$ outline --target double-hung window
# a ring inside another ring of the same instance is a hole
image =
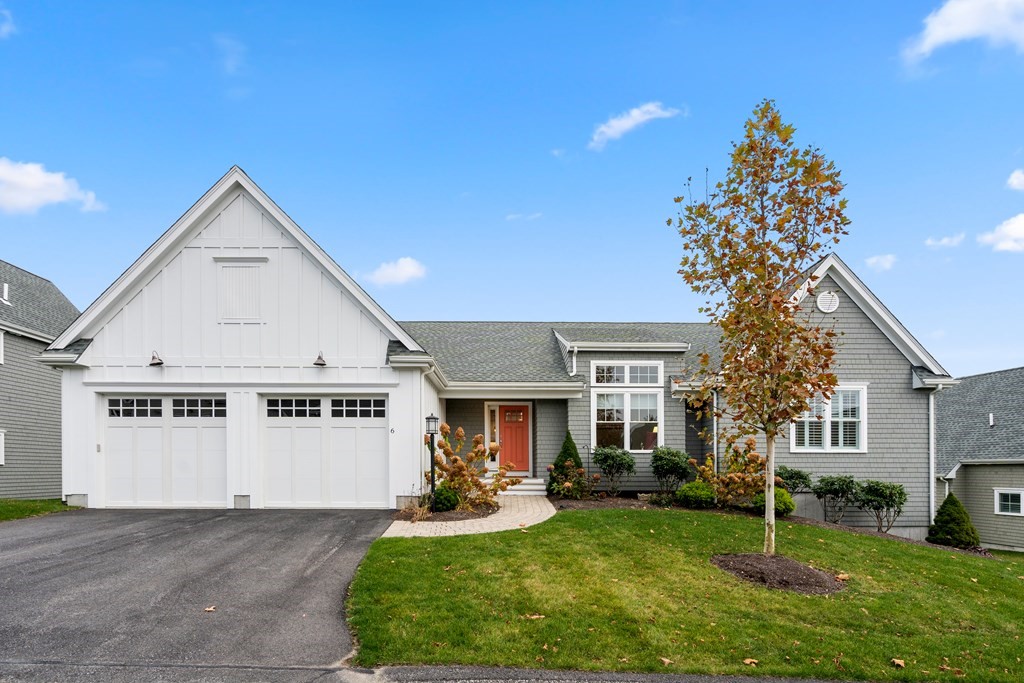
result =
[[[663,425],[663,364],[659,361],[601,361],[593,363],[592,378],[592,438],[595,447],[615,446],[632,451],[650,451],[662,443]]]
[[[820,396],[814,397],[809,403],[809,408],[792,423],[790,436],[793,451],[836,452],[867,452],[866,404],[867,400],[867,386],[843,385],[835,389],[830,399],[826,400]]]
[[[1024,508],[1022,508],[1022,497],[1024,497],[1024,490],[995,489],[995,514],[1005,515],[1024,516]]]

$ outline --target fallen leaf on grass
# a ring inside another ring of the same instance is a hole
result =
[[[529,533],[529,530],[524,528],[523,528],[519,530],[523,533]]]
[[[533,614],[529,615],[524,615],[524,618],[535,620],[538,619],[544,619],[546,615],[538,614]]]
[[[841,573],[835,576],[835,578],[839,581],[843,581],[844,582],[849,580],[850,579],[850,575],[846,573]]]
[[[434,647],[438,648],[446,646],[448,644],[445,642],[436,642],[436,641],[432,643]]]
[[[759,662],[760,661],[752,658],[747,658],[743,660],[744,665],[756,666]]]
[[[905,661],[901,659],[892,658],[891,661],[892,665],[896,668],[901,669],[905,668]]]
[[[971,582],[976,583],[978,583],[978,579],[976,578],[970,578]]]
[[[623,657],[625,658],[621,658],[617,661],[625,663],[629,661],[628,657]]]
[[[212,612],[216,611],[216,607],[215,605],[211,605],[211,606],[204,608],[204,612]]]
[[[674,663],[674,661],[670,659],[663,657],[659,657],[660,661],[662,662],[664,666],[667,666]]]

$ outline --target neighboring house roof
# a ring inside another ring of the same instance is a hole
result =
[[[52,282],[4,261],[0,261],[0,297],[3,297],[3,286],[7,285],[7,299],[0,301],[0,328],[49,342],[61,333],[78,317],[79,311]]]
[[[162,235],[109,287],[88,308],[75,323],[62,333],[43,355],[61,359],[70,355],[73,343],[93,336],[105,322],[104,314],[109,310],[115,310],[146,282],[149,277],[163,265],[162,260],[166,254],[181,248],[198,228],[204,215],[213,208],[224,196],[240,187],[248,193],[295,241],[299,243],[324,270],[329,273],[395,338],[402,342],[407,349],[420,350],[417,344],[340,266],[237,166],[234,166]]]
[[[700,350],[717,347],[717,330],[707,323],[674,323],[498,322],[417,321],[400,323],[436,361],[449,380],[457,382],[550,382],[583,381],[584,377],[570,375],[571,366],[565,362],[559,336],[571,346],[576,342],[583,350],[594,344],[616,344],[620,352],[683,349]],[[390,354],[408,353],[393,345]]]
[[[1024,461],[1024,367],[960,378],[958,385],[940,392],[935,397],[936,419],[937,474],[945,477],[960,464],[1007,461]]]

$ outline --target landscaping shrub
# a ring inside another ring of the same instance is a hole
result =
[[[484,437],[481,433],[474,436],[471,449],[464,456],[460,455],[465,442],[465,432],[460,426],[453,434],[449,424],[443,423],[440,427],[441,439],[432,455],[435,463],[437,483],[445,485],[458,496],[457,510],[474,510],[480,507],[497,508],[497,493],[522,482],[522,478],[510,478],[506,475],[512,464],[502,464],[490,478],[483,478],[489,471],[485,464],[490,454],[498,454],[500,446],[492,442],[489,448],[484,445]],[[430,482],[430,470],[424,473],[428,487]],[[430,445],[429,436],[425,435],[424,442],[429,451]]]
[[[444,512],[454,510],[458,507],[459,501],[459,496],[446,481],[442,481],[441,485],[435,486],[434,503],[434,512]]]
[[[965,549],[980,546],[980,540],[977,530],[971,521],[969,513],[956,496],[950,493],[939,507],[933,523],[930,527],[926,540],[931,543]]]
[[[856,500],[859,485],[852,476],[848,475],[821,476],[812,487],[812,492],[822,504],[826,521],[838,524],[842,519],[848,505]]]
[[[577,447],[568,429],[559,452],[553,464],[548,467],[549,475],[547,486],[548,493],[554,494],[559,493],[553,487],[557,476],[563,482],[567,480],[572,473],[583,466]]]
[[[776,517],[785,517],[793,513],[796,509],[796,504],[788,491],[783,488],[776,488],[774,491]],[[764,514],[766,497],[763,491],[753,498],[752,505],[754,510]]]
[[[718,505],[722,507],[732,507],[749,508],[755,496],[764,490],[766,479],[766,460],[755,451],[756,443],[752,437],[746,439],[741,447],[732,442],[725,445],[726,468],[724,472],[715,473],[713,459],[709,456],[703,466],[698,466],[693,458],[688,462],[696,468],[698,478],[711,486],[715,492]],[[781,480],[776,476],[776,484],[781,486]]]
[[[866,480],[860,484],[854,502],[860,509],[869,511],[874,514],[878,531],[887,533],[901,514],[907,499],[906,489],[899,483],[871,480]]]
[[[593,453],[593,460],[601,469],[608,483],[608,491],[611,496],[617,496],[623,483],[627,478],[635,473],[635,459],[629,452],[621,448],[613,446],[596,448]]]
[[[708,509],[716,506],[716,501],[715,489],[708,483],[704,481],[698,480],[686,484],[680,487],[677,493],[677,501],[683,507],[691,509]]]
[[[668,447],[662,446],[654,449],[651,459],[652,472],[659,482],[659,491],[663,494],[670,494],[678,489],[683,484],[695,478],[695,472],[689,462],[689,456],[682,451]]]
[[[790,494],[807,493],[811,492],[812,488],[812,481],[810,473],[806,471],[788,467],[783,465],[776,468],[776,476],[782,481],[781,486],[787,490]]]
[[[582,500],[592,498],[595,486],[599,483],[601,478],[599,474],[588,475],[583,467],[573,468],[571,460],[566,460],[559,469],[554,464],[548,466],[549,476],[548,490],[552,494],[571,499]]]

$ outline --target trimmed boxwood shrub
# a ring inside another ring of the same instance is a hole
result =
[[[790,494],[807,493],[812,492],[812,480],[809,472],[802,470],[788,467],[784,465],[776,468],[776,476],[783,481],[783,486]]]
[[[556,482],[563,482],[569,480],[577,470],[583,467],[582,461],[571,433],[567,430],[562,446],[554,462],[549,468],[549,478],[547,484],[547,493],[552,494],[558,493],[555,489]]]
[[[796,505],[789,492],[783,488],[777,487],[774,490],[775,504],[775,513],[777,517],[785,517],[793,513],[796,509]],[[761,492],[754,497],[752,501],[752,508],[764,515],[766,498],[765,494]]]
[[[660,494],[671,494],[681,485],[695,478],[696,473],[689,463],[689,456],[682,451],[661,445],[653,450],[651,458],[652,472],[658,481]]]
[[[716,497],[714,488],[710,484],[699,480],[688,483],[679,488],[676,496],[679,504],[683,507],[691,509],[708,509],[716,506]]]
[[[971,521],[969,513],[956,496],[950,493],[943,502],[937,511],[934,522],[930,527],[926,540],[931,543],[965,549],[980,546],[980,540],[977,530]]]
[[[856,500],[859,489],[859,484],[851,475],[835,475],[833,476],[821,476],[812,488],[812,492],[821,503],[824,511],[825,521],[837,524],[841,522],[847,506]]]
[[[608,491],[611,496],[617,496],[624,480],[635,473],[635,460],[631,453],[621,448],[613,446],[596,448],[593,453],[593,460],[601,469],[605,476],[608,486]]]
[[[444,512],[456,509],[459,503],[458,493],[454,490],[443,481],[435,487],[434,502],[434,512]]]
[[[887,533],[901,514],[907,499],[906,489],[900,483],[872,480],[866,480],[860,484],[854,503],[861,509],[871,512],[876,518],[877,531]]]

